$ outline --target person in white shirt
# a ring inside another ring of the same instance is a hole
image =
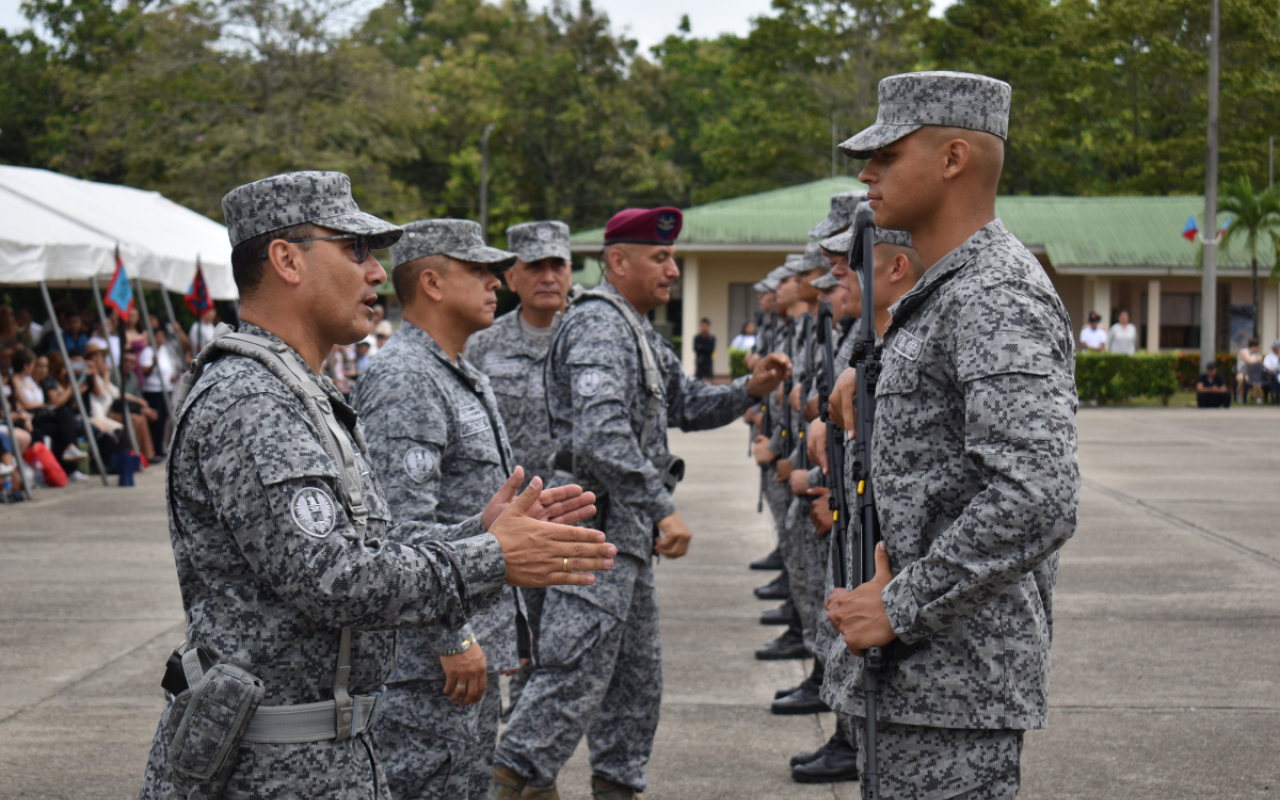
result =
[[[1088,324],[1082,330],[1080,334],[1080,344],[1087,350],[1095,352],[1105,352],[1107,348],[1107,331],[1100,327],[1101,317],[1097,312],[1090,311],[1088,318]]]
[[[212,341],[218,320],[216,310],[211,307],[203,312],[198,320],[191,325],[188,335],[188,339],[190,346],[191,358],[194,360],[205,345]]]
[[[735,336],[730,345],[731,349],[745,350],[749,351],[754,348],[756,340],[756,333],[753,321],[748,321],[744,325],[741,333]]]
[[[1273,341],[1270,352],[1263,359],[1264,380],[1263,387],[1263,393],[1271,404],[1275,404],[1280,401],[1280,338]]]
[[[1118,317],[1118,322],[1112,326],[1107,338],[1107,349],[1112,353],[1124,355],[1135,355],[1137,343],[1137,328],[1131,323],[1128,311],[1120,310]]]
[[[158,326],[153,332],[156,347],[144,346],[138,354],[138,364],[144,378],[141,383],[142,397],[156,413],[156,419],[150,421],[150,427],[152,442],[156,450],[156,457],[151,461],[158,462],[164,458],[163,444],[167,441],[165,433],[168,416],[168,408],[165,397],[166,386],[171,390],[176,376],[168,349],[165,345],[165,330]]]

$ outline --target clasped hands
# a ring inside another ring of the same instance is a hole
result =
[[[829,620],[837,632],[842,635],[848,648],[854,655],[863,656],[867,648],[886,646],[897,637],[887,616],[881,596],[883,590],[892,579],[889,557],[883,543],[878,543],[875,553],[876,572],[873,579],[851,591],[840,588],[833,590],[824,605]]]

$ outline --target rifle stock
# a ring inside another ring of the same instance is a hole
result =
[[[834,389],[836,377],[834,359],[835,351],[833,323],[834,315],[831,303],[824,301],[820,303],[816,334],[822,357],[822,363],[819,375],[819,418],[828,424],[826,451],[828,463],[827,484],[830,491],[830,505],[832,513],[832,529],[836,585],[841,588],[849,588],[847,557],[848,545],[846,530],[849,523],[849,516],[844,471],[844,447],[843,434],[838,436],[830,419],[830,394]]]

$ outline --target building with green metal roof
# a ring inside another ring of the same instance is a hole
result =
[[[997,213],[1009,230],[1035,252],[1058,291],[1079,330],[1092,309],[1114,322],[1120,310],[1128,310],[1140,333],[1141,346],[1150,349],[1196,348],[1199,344],[1199,301],[1198,246],[1180,236],[1188,218],[1203,213],[1202,196],[1159,196],[1055,197],[1003,196],[997,199]],[[716,373],[728,373],[727,343],[753,314],[756,300],[750,286],[782,262],[784,254],[803,250],[808,230],[827,215],[830,195],[866,187],[853,177],[837,177],[687,208],[677,247],[682,267],[682,282],[669,307],[655,312],[655,324],[673,335],[696,330],[698,320],[709,317],[721,348],[716,355]],[[1219,252],[1218,348],[1224,350],[1251,327],[1252,293],[1246,252]],[[1263,283],[1261,333],[1267,339],[1280,337],[1280,289],[1269,281]],[[574,251],[593,257],[602,247],[603,227],[573,234]],[[592,285],[600,280],[600,264],[591,257],[574,279]],[[682,353],[686,368],[692,372],[692,336],[683,337]],[[1269,248],[1259,258],[1263,275],[1268,274],[1274,257]]]

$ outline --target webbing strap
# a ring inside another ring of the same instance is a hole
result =
[[[337,741],[342,741],[350,737],[354,730],[353,721],[355,720],[354,705],[348,689],[351,667],[350,657],[351,643],[351,628],[343,628],[340,637],[338,661],[334,679],[333,690],[335,705],[335,728]]]
[[[641,359],[645,389],[650,396],[645,412],[645,421],[642,427],[640,445],[642,453],[646,452],[654,434],[654,427],[658,413],[665,401],[665,384],[658,363],[639,316],[633,307],[622,297],[609,293],[583,289],[579,286],[575,286],[570,298],[570,304],[575,304],[587,299],[599,299],[610,303],[623,317],[631,329],[636,340]]]
[[[203,349],[182,381],[175,403],[179,407],[178,422],[189,408],[188,394],[208,364],[220,356],[222,351],[235,353],[259,361],[298,396],[321,435],[326,452],[340,468],[339,489],[358,538],[363,537],[369,514],[364,497],[364,483],[355,452],[351,445],[346,428],[337,418],[328,397],[322,388],[296,358],[286,358],[284,354],[288,347],[256,336],[234,332],[229,326],[220,323],[213,340]]]

